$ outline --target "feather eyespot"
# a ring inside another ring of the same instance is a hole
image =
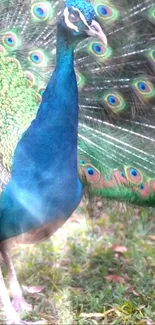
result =
[[[118,93],[111,93],[110,91],[106,93],[105,94],[103,98],[103,102],[114,112],[112,113],[116,113],[116,114],[124,110],[126,105],[124,98]]]
[[[7,45],[12,46],[14,46],[14,41],[12,37],[9,36],[5,38],[5,43],[6,41]]]
[[[99,54],[100,55],[103,51],[102,50],[102,46],[98,43],[93,43],[92,46],[92,50],[93,50],[95,54]]]
[[[100,42],[90,42],[89,46],[88,47],[88,52],[97,58],[98,60],[103,61],[107,60],[112,54],[112,50],[109,46],[105,46]]]
[[[95,171],[94,170],[94,169],[89,167],[88,166],[87,171],[88,174],[93,176]]]
[[[43,51],[41,50],[37,50],[35,51],[31,51],[28,56],[28,59],[32,64],[40,66],[45,66],[47,62],[47,59]]]
[[[108,94],[107,99],[108,104],[114,108],[118,108],[120,106],[121,102],[121,100],[119,96],[112,95],[109,95]]]
[[[100,173],[97,169],[92,166],[88,164],[86,165],[87,164],[83,165],[83,168],[82,168],[85,174],[88,181],[88,182],[93,183],[97,183],[100,179]]]
[[[85,165],[86,164],[85,160],[80,160],[80,165]]]
[[[107,17],[105,16],[108,16],[109,12],[111,15],[111,11],[109,7],[108,9],[107,7],[103,5],[99,5],[98,7],[98,11],[99,15]]]
[[[141,172],[137,169],[132,167],[126,167],[125,170],[125,174],[128,181],[133,184],[141,184],[143,180],[143,176]]]
[[[138,85],[138,88],[141,92],[148,93],[149,91],[150,90],[148,85],[144,82],[140,82],[136,85]]]
[[[150,81],[146,80],[141,80],[139,79],[135,81],[134,80],[133,85],[134,87],[137,93],[137,94],[146,99],[152,98],[155,94],[155,91],[153,85]]]
[[[122,177],[125,178],[125,174],[122,170],[120,173],[121,178]]]
[[[45,18],[45,11],[43,10],[44,9],[38,6],[36,6],[34,10],[35,14],[40,18]]]
[[[138,173],[136,169],[131,168],[130,171],[130,175],[134,177],[136,177]]]
[[[146,182],[139,185],[139,191],[142,198],[146,198],[150,195],[151,191],[151,188],[150,183]]]
[[[115,170],[113,174],[115,179],[117,183],[117,184],[121,185],[121,186],[126,184],[127,182],[126,178],[125,173],[122,169],[122,171],[118,170]]]
[[[116,21],[119,15],[119,12],[115,7],[110,5],[106,2],[103,4],[102,4],[98,1],[95,6],[95,10],[97,15],[98,15],[100,19],[104,20],[104,22],[112,23],[113,21],[114,23],[115,19]]]
[[[111,96],[107,96],[109,97],[107,98],[110,105],[114,106],[119,105],[119,101],[118,98],[114,97],[116,96],[109,95]]]
[[[49,2],[47,1],[43,1],[45,2],[38,2],[33,4],[31,8],[31,12],[33,17],[37,20],[39,21],[43,21],[47,20],[51,17],[52,13],[52,8]]]
[[[7,32],[3,37],[3,42],[6,47],[12,49],[10,48],[14,49],[18,47],[17,46],[19,45],[19,40],[16,34],[12,32]]]
[[[30,56],[32,61],[35,63],[37,63],[37,64],[41,62],[42,58],[40,54],[36,53],[32,53],[34,54],[30,54],[32,55]]]
[[[139,186],[140,190],[144,190],[145,188],[144,184],[142,184]]]

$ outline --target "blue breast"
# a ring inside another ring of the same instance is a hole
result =
[[[72,50],[69,48],[67,58],[64,65],[58,65],[50,81],[44,94],[43,99],[38,111],[36,118],[22,137],[18,144],[14,154],[12,172],[12,178],[2,194],[1,205],[0,230],[0,241],[16,236],[46,224],[54,222],[59,219],[66,220],[76,208],[80,201],[82,196],[82,185],[78,177],[77,158],[78,109],[78,96],[76,79],[72,63],[73,59]],[[63,58],[63,51],[61,50],[62,60]]]

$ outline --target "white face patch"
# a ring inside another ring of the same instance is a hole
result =
[[[71,29],[76,31],[77,32],[79,31],[78,27],[72,23],[69,19],[69,15],[70,15],[68,8],[66,7],[64,10],[64,17],[66,25]],[[78,9],[74,7],[71,8],[76,12],[78,12],[79,16],[81,20],[88,29],[90,28],[84,16],[79,9]]]
[[[64,10],[64,16],[65,24],[71,29],[76,31],[77,33],[79,31],[77,26],[75,26],[71,21],[70,23],[69,16],[70,14],[68,9],[67,6]]]
[[[74,7],[72,7],[73,10],[78,12],[81,19],[86,27],[89,28],[89,26],[84,16],[79,9],[78,9]]]

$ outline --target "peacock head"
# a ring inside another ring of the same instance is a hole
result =
[[[79,40],[83,39],[89,36],[91,36],[95,37],[99,39],[106,45],[107,43],[107,39],[98,21],[97,16],[93,7],[88,0],[66,0],[65,3],[65,8],[63,14],[62,20],[63,26],[74,39]]]

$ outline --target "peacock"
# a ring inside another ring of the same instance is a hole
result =
[[[79,204],[84,194],[91,200],[95,196],[128,202],[136,205],[155,206],[155,137],[154,133],[155,125],[155,6],[152,0],[125,0],[122,5],[122,1],[95,0],[91,2],[86,0],[49,1],[23,0],[0,0],[0,125],[0,176],[1,192],[0,215],[0,250],[9,273],[10,287],[13,299],[11,303],[0,268],[0,294],[8,324],[21,324],[20,308],[29,308],[25,301],[20,288],[9,252],[11,247],[17,243],[34,243],[50,236],[67,220]]]

